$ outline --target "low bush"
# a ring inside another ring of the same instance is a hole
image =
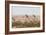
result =
[[[17,26],[15,27],[20,28],[31,27],[40,27],[40,22],[36,23],[37,22],[34,23],[30,21],[30,22],[25,21],[23,24],[21,21],[17,21],[14,23],[12,23],[12,26]]]

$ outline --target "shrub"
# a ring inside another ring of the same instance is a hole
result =
[[[35,18],[33,23],[29,18],[30,22],[25,21],[24,23],[20,21],[16,21],[16,23],[13,17],[12,19],[13,19],[12,23],[12,27],[17,26],[15,27],[20,28],[31,27],[40,27],[40,22],[36,21],[35,22]],[[27,14],[26,17],[28,18]],[[35,16],[34,15],[34,17],[35,17]]]

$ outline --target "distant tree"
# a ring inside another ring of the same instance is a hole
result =
[[[33,15],[34,18],[37,16]]]
[[[15,20],[12,16],[12,27],[16,26],[15,25]]]
[[[24,15],[27,17],[28,19],[28,15]]]
[[[12,20],[15,21],[15,20],[12,16]]]
[[[30,22],[31,21],[28,15],[25,15],[27,19],[26,20],[27,23],[29,21]],[[28,19],[28,20],[27,20]]]

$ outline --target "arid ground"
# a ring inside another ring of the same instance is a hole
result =
[[[40,16],[31,15],[33,16],[24,15],[26,16],[13,16],[12,19],[12,27],[21,28],[33,27],[40,27]]]

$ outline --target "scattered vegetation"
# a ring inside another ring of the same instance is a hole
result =
[[[14,22],[16,21],[12,18],[13,19],[12,23],[12,27],[16,26],[16,28],[21,28],[32,27],[40,27],[40,22],[39,21],[37,22],[38,21],[32,22],[33,21],[27,22],[26,20],[23,24],[21,21],[18,21]],[[28,18],[27,14],[26,17]],[[33,16],[35,17],[34,14]]]
[[[20,28],[31,27],[40,27],[40,23],[36,23],[30,22],[29,23],[25,21],[23,24],[21,21],[16,21],[18,22],[12,23],[12,27],[17,26],[15,27]]]

